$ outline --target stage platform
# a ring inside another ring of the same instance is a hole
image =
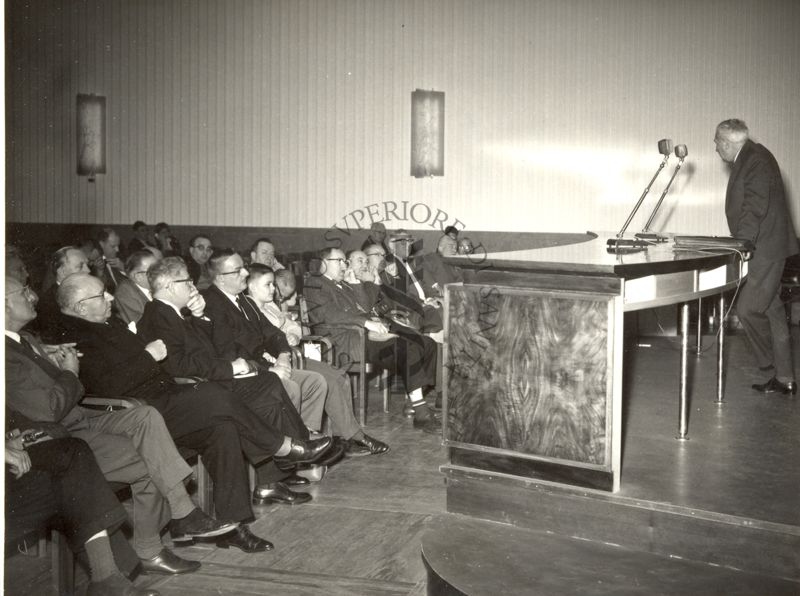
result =
[[[709,350],[691,358],[692,373],[689,441],[677,441],[676,371],[679,363],[680,339],[659,337],[628,341],[625,358],[623,455],[620,491],[613,494],[446,465],[441,468],[448,479],[447,509],[453,516],[438,519],[423,542],[423,554],[429,567],[429,594],[458,594],[455,587],[468,594],[652,594],[800,594],[800,396],[761,396],[749,388],[752,383],[765,381],[765,374],[750,364],[743,336],[733,333],[728,338],[726,399],[724,405],[715,405],[715,354],[712,336],[703,340]],[[800,370],[800,328],[792,328],[796,370]],[[514,587],[504,591],[502,582],[514,580]],[[486,481],[491,478],[494,490],[486,492]]]

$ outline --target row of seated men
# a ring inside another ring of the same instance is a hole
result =
[[[50,319],[37,330],[50,344],[22,330],[36,319],[37,295],[27,286],[23,255],[7,252],[7,271],[19,277],[6,279],[7,390],[10,418],[29,422],[11,433],[43,428],[54,441],[67,433],[88,442],[106,478],[131,484],[135,506],[133,546],[144,572],[179,573],[195,570],[200,564],[182,559],[161,545],[159,532],[168,519],[173,541],[214,538],[221,547],[237,547],[248,553],[269,550],[273,545],[249,531],[246,523],[252,519],[245,461],[256,465],[258,485],[252,497],[256,503],[303,503],[312,497],[291,488],[308,480],[291,472],[295,465],[324,465],[340,458],[343,450],[352,456],[384,453],[389,446],[365,434],[354,419],[346,375],[327,364],[310,361],[306,371],[292,369],[287,347],[298,342],[302,330],[284,309],[294,294],[294,278],[274,260],[274,249],[267,240],[254,244],[249,272],[237,252],[212,250],[210,239],[200,236],[191,240],[186,262],[173,256],[161,260],[158,251],[136,251],[127,258],[124,270],[89,272],[89,258],[78,246],[61,248],[52,259],[53,286]],[[377,315],[382,298],[381,279],[387,268],[385,248],[377,243],[352,253],[348,262],[339,250],[323,251],[320,274],[307,288],[312,322],[355,322],[369,329],[368,358],[401,374],[415,409],[415,426],[438,433],[439,421],[424,401],[425,392],[435,384],[436,347],[426,332],[388,324]],[[190,472],[175,448],[176,444],[200,452],[215,484],[216,521],[194,507],[182,484]],[[150,405],[115,413],[88,414],[77,405],[85,388],[94,394],[132,396]],[[118,574],[93,574],[98,593],[138,593]],[[323,411],[330,419],[335,440],[308,432],[320,431]],[[115,233],[105,229],[98,244],[120,245]],[[194,284],[207,274],[209,286],[200,295]],[[104,252],[104,270],[115,269],[114,256]],[[114,591],[102,582],[110,578],[121,591]],[[435,322],[427,327],[433,336],[442,327]],[[118,298],[115,316],[110,288]],[[259,261],[270,260],[277,272]],[[92,549],[86,548],[94,572]]]

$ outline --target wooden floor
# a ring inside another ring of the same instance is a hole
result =
[[[274,551],[257,554],[244,554],[239,549],[221,550],[207,544],[175,549],[182,557],[203,561],[202,570],[189,575],[166,578],[140,578],[137,584],[154,586],[165,595],[241,594],[418,596],[425,593],[425,572],[420,554],[421,538],[427,523],[435,516],[445,513],[444,479],[437,469],[446,459],[440,438],[413,429],[411,420],[402,417],[403,397],[398,391],[393,394],[392,415],[382,413],[381,393],[372,386],[367,433],[388,443],[392,449],[384,455],[346,459],[332,468],[320,484],[312,484],[313,502],[297,506],[275,505],[255,508],[257,520],[251,527],[254,532],[276,544]],[[18,555],[6,560],[5,594],[39,596],[46,594],[49,571],[48,560]]]
[[[312,488],[313,502],[296,507],[274,506],[257,509],[253,530],[276,544],[273,552],[251,555],[199,545],[175,550],[181,555],[204,562],[200,571],[186,576],[139,579],[137,583],[152,585],[166,595],[243,594],[326,595],[425,595],[425,571],[419,551],[425,528],[453,516],[446,513],[444,478],[437,468],[446,462],[446,453],[437,437],[417,432],[401,414],[402,398],[395,392],[390,415],[381,413],[380,392],[372,389],[368,432],[392,445],[390,454],[347,460],[333,468],[323,481]],[[627,355],[624,454],[621,496],[792,525],[800,527],[798,499],[800,480],[800,397],[760,396],[748,389],[751,383],[764,380],[763,374],[749,364],[742,336],[729,336],[727,393],[724,407],[714,405],[713,349],[696,359],[688,443],[676,441],[678,340],[668,338],[646,339],[651,347],[632,347]],[[6,594],[47,595],[48,560],[16,556],[6,560]],[[800,329],[793,327],[795,361],[800,365]],[[563,547],[553,550],[544,539],[535,556],[571,550]],[[553,594],[572,592],[553,585]],[[568,560],[558,561],[562,567],[571,565]],[[616,593],[644,593],[626,589]]]

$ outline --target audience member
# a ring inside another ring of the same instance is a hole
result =
[[[59,294],[71,321],[73,334],[78,339],[77,346],[84,354],[82,378],[89,389],[102,394],[124,395],[145,401],[162,414],[167,427],[178,444],[201,453],[205,465],[214,482],[215,509],[221,517],[240,523],[236,532],[220,538],[216,544],[226,548],[233,546],[249,553],[272,549],[272,544],[253,535],[245,524],[253,518],[249,501],[249,486],[242,451],[258,469],[275,466],[274,462],[266,463],[269,457],[289,463],[311,459],[324,445],[313,445],[290,439],[286,434],[261,418],[255,418],[236,396],[215,383],[178,383],[169,376],[159,363],[170,355],[164,342],[157,338],[146,344],[140,337],[127,330],[121,321],[110,317],[108,304],[112,299],[109,295],[98,296],[92,309],[86,307],[87,296],[102,289],[88,276],[74,276],[66,281]],[[283,419],[281,412],[275,412],[274,419],[280,424]]]
[[[168,224],[164,222],[159,222],[154,229],[154,238],[156,247],[161,253],[164,258],[172,256],[180,256],[181,252],[180,245],[177,240],[172,234],[171,230]]]
[[[466,237],[462,237],[458,242],[458,248],[457,252],[461,255],[467,255],[473,253],[475,248],[470,238]]]
[[[43,340],[55,342],[60,341],[60,309],[57,303],[56,295],[58,287],[69,275],[76,273],[90,273],[87,256],[78,246],[65,246],[56,251],[50,259],[49,270],[54,283],[42,291],[37,305],[38,317],[28,326],[29,330],[37,332]]]
[[[211,240],[207,236],[201,235],[196,235],[190,240],[188,254],[185,260],[188,272],[198,290],[206,290],[211,284],[211,280],[208,270],[208,261],[213,253]]]
[[[68,432],[57,425],[50,425],[46,434],[32,443],[33,433],[41,430],[40,426],[11,410],[7,410],[6,425],[5,461],[10,471],[5,478],[6,536],[20,536],[50,525],[56,525],[65,533],[71,549],[77,554],[85,552],[89,562],[91,581],[86,592],[87,596],[160,596],[158,591],[136,587],[123,575],[132,573],[138,560],[119,529],[127,520],[127,514],[108,485],[89,446],[82,440],[69,437]]]
[[[205,302],[192,283],[181,258],[167,258],[150,268],[148,275],[155,300],[148,304],[138,326],[138,333],[146,341],[163,340],[168,352],[162,363],[165,370],[175,377],[199,377],[217,382],[234,393],[257,420],[265,421],[294,439],[294,443],[311,455],[303,460],[309,462],[322,457],[332,445],[329,439],[305,442],[309,436],[305,425],[289,399],[277,375],[260,371],[256,364],[230,354],[218,354],[211,340],[214,325],[205,314]],[[309,501],[312,495],[293,491],[281,480],[289,476],[273,466],[258,466],[256,471],[259,485],[254,494],[254,500],[259,503],[274,502],[296,504]],[[186,320],[180,313],[185,307],[192,314]]]
[[[192,472],[178,453],[161,416],[154,408],[144,406],[87,417],[77,405],[83,394],[83,387],[78,378],[80,366],[74,344],[44,346],[31,336],[20,331],[36,317],[36,294],[15,280],[6,278],[6,405],[31,420],[62,424],[74,437],[85,440],[92,449],[99,465],[108,480],[130,484],[134,499],[134,547],[146,572],[173,574],[193,571],[199,568],[199,562],[182,559],[162,545],[159,533],[169,518],[164,507],[167,501],[171,515],[170,529],[173,534],[194,537],[212,536],[229,531],[232,527],[212,519],[195,507],[185,490],[183,481]],[[98,298],[102,295],[102,282],[87,274],[74,274],[59,289],[59,296],[80,296],[71,306],[84,312],[99,312]],[[66,286],[82,277],[91,282],[91,290],[101,295],[83,296],[64,292]]]
[[[369,234],[364,242],[362,243],[361,250],[365,250],[367,246],[375,244],[380,245],[384,252],[388,252],[388,248],[385,242],[387,231],[385,225],[380,222],[373,222],[371,225]]]
[[[14,246],[8,245],[6,247],[5,275],[16,279],[23,285],[27,285],[29,281],[29,273],[28,271],[20,250]]]
[[[353,412],[349,380],[344,372],[324,363],[308,358],[305,363],[305,370],[292,369],[291,378],[302,384],[302,377],[312,373],[323,377],[327,387],[327,398],[325,402],[325,411],[332,422],[332,435],[343,437],[347,442],[347,453],[352,456],[385,453],[390,448],[386,444],[365,434],[358,423]],[[231,320],[231,328],[235,325],[242,331],[233,331],[238,348],[254,356],[253,349],[260,344],[262,330],[271,328],[264,322],[274,325],[269,316],[265,316],[266,306],[270,304],[274,306],[275,274],[266,266],[259,264],[252,264],[250,270],[250,275],[247,281],[248,297],[242,304],[244,308],[240,311],[236,312],[226,304],[207,295],[208,313],[217,322],[215,304],[220,308],[219,316],[227,321],[226,314],[233,319],[238,319],[238,325]],[[281,309],[275,307],[279,314]]]
[[[97,239],[101,248],[104,265],[101,278],[105,285],[106,290],[113,295],[124,276],[123,269],[123,264],[119,256],[120,237],[112,228],[103,228],[98,234]]]
[[[288,307],[292,302],[296,302],[296,281],[294,275],[287,268],[274,273],[270,267],[255,262],[249,266],[248,289],[248,297],[254,301],[260,310],[274,326],[284,333],[289,346],[298,346],[303,333],[301,323],[288,311]],[[266,299],[266,295],[271,295],[271,299]]]
[[[91,238],[86,238],[79,242],[78,247],[83,251],[87,258],[88,264],[91,274],[103,280],[105,274],[104,271],[106,263],[103,257],[103,252],[99,242],[95,239]]]
[[[251,259],[251,263],[258,263],[269,267],[276,272],[285,268],[282,264],[278,262],[275,256],[275,249],[274,245],[269,238],[260,238],[252,245],[250,255]]]
[[[367,339],[366,344],[367,357],[370,362],[402,375],[408,396],[414,407],[414,426],[428,432],[438,433],[441,427],[424,401],[423,390],[435,386],[437,359],[436,342],[425,336],[414,333],[409,334],[398,326],[391,331],[403,335],[378,341]],[[344,253],[340,249],[331,248],[321,251],[321,275],[310,277],[304,290],[309,309],[309,316],[313,325],[346,323],[358,325],[385,337],[390,328],[359,304],[351,286],[344,282],[346,261]],[[349,358],[353,361],[357,361],[360,348],[359,340],[355,332],[343,328],[329,333],[341,358]]]
[[[460,269],[444,261],[442,257],[447,256],[454,256],[458,254],[458,242],[449,235],[444,235],[439,240],[436,251],[423,255],[418,261],[423,274],[422,282],[423,286],[430,295],[442,297],[444,293],[444,286],[449,283],[463,283],[463,276]]]
[[[114,295],[117,315],[135,332],[135,327],[142,315],[146,304],[152,300],[152,296],[147,276],[147,272],[151,265],[159,260],[148,250],[139,250],[131,254],[127,259],[125,264],[126,278],[122,279]]]
[[[147,250],[156,248],[153,242],[149,226],[144,222],[140,220],[135,222],[132,226],[133,237],[129,243],[127,249],[128,255],[141,250]]]

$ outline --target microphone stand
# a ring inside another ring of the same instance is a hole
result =
[[[607,240],[607,252],[616,254],[638,252],[646,249],[649,243],[642,239],[623,239],[622,237],[641,205],[653,184],[665,166],[669,158],[670,154],[669,152],[664,155],[664,158],[649,183],[644,190],[621,229],[614,238]]]
[[[642,232],[635,234],[636,238],[653,242],[665,242],[669,239],[666,237],[650,231],[650,226],[665,197],[668,192],[673,181],[681,168],[685,158],[685,155],[679,158],[679,162],[676,166],[672,175],[661,195],[646,224],[643,229]]]

